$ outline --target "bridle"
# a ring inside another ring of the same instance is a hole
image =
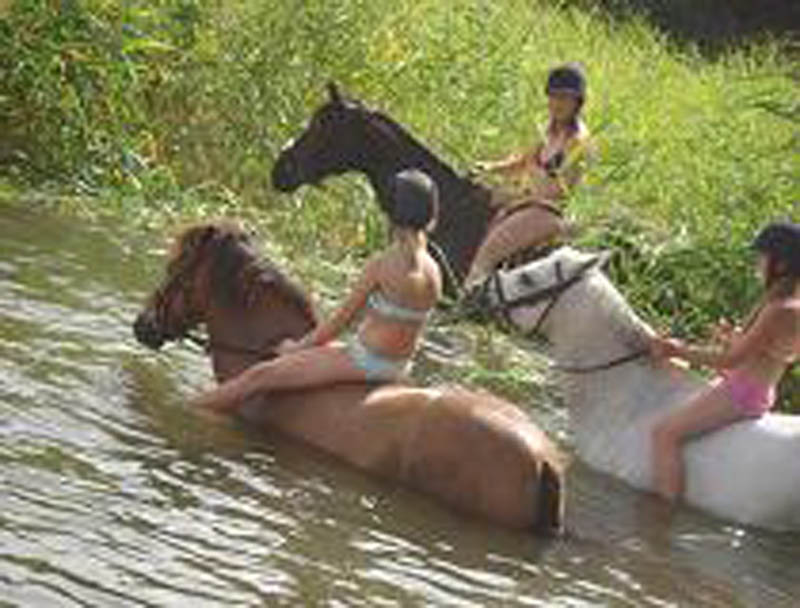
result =
[[[601,262],[598,256],[582,264],[572,276],[565,278],[560,260],[555,262],[556,281],[553,285],[510,299],[505,292],[499,270],[495,270],[481,286],[480,301],[487,303],[487,312],[494,315],[499,314],[506,327],[511,329],[512,333],[521,333],[526,337],[540,337],[543,324],[556,307],[562,295],[585,277],[586,273]],[[567,366],[553,363],[554,368],[566,373],[577,374],[590,373],[609,369],[639,359],[648,353],[648,349],[643,348],[598,364],[583,366]],[[522,333],[512,319],[511,314],[513,310],[522,306],[530,306],[538,304],[546,300],[545,307],[531,330]],[[497,304],[492,304],[489,297],[491,289],[493,291]]]
[[[202,258],[200,251],[209,239],[211,235],[205,235],[202,240],[196,247],[196,251],[188,260],[180,261],[178,269],[170,275],[167,281],[156,292],[154,299],[154,307],[156,322],[161,326],[165,325],[166,310],[176,291],[183,296],[184,304],[189,301],[193,286],[192,278]],[[271,358],[277,355],[273,348],[241,346],[199,335],[187,328],[183,328],[175,337],[176,340],[185,340],[199,347],[208,355],[213,350],[220,350],[232,353],[254,355],[262,359]]]

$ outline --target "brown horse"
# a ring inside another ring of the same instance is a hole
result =
[[[381,209],[386,213],[391,202],[388,192],[391,177],[402,169],[417,168],[426,172],[437,184],[439,191],[439,211],[436,226],[430,236],[432,251],[445,268],[448,291],[452,292],[460,285],[478,248],[485,236],[497,209],[490,206],[492,190],[467,176],[462,176],[423,145],[400,124],[387,115],[371,109],[356,99],[345,99],[332,82],[328,87],[329,99],[314,112],[305,129],[280,154],[273,167],[272,180],[274,187],[281,192],[291,192],[306,184],[317,184],[331,176],[353,171],[364,174],[372,186]]]
[[[341,384],[323,388],[259,395],[244,404],[238,413],[247,424],[275,429],[317,447],[361,469],[414,487],[461,511],[473,514],[509,527],[546,532],[561,530],[563,511],[563,457],[557,448],[521,409],[486,392],[475,392],[452,386],[427,388],[395,384]],[[138,341],[157,350],[164,342],[187,337],[192,328],[204,323],[208,334],[207,345],[216,379],[221,382],[260,360],[275,356],[272,350],[285,337],[300,337],[314,327],[317,319],[306,295],[269,262],[259,260],[246,233],[233,224],[219,223],[193,226],[177,237],[164,281],[149,299],[133,326]]]

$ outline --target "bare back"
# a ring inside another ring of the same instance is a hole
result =
[[[433,308],[441,295],[442,283],[439,267],[423,246],[417,246],[412,249],[398,242],[383,253],[377,261],[377,285],[376,294],[398,307],[411,311],[419,311],[421,318]],[[424,321],[393,318],[374,308],[368,307],[364,319],[359,329],[359,334],[363,342],[377,352],[392,357],[402,357],[410,355],[413,351],[424,326]]]

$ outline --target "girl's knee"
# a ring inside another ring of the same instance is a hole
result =
[[[668,448],[679,444],[681,437],[673,425],[672,426],[668,420],[656,424],[651,431],[651,438],[653,445],[657,448]]]

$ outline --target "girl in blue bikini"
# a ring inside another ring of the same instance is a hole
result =
[[[743,330],[724,324],[717,331],[717,344],[706,346],[689,345],[673,338],[655,336],[651,340],[651,350],[657,358],[679,358],[694,364],[712,367],[721,373],[710,389],[698,395],[683,407],[668,413],[654,428],[652,436],[654,481],[657,492],[667,500],[675,501],[683,491],[684,475],[680,451],[681,443],[691,435],[709,431],[743,419],[759,417],[771,408],[775,400],[776,386],[784,373],[800,356],[800,223],[773,223],[761,231],[753,244],[759,255],[758,267],[767,291],[761,303],[751,315]]]
[[[281,357],[255,365],[196,399],[194,405],[222,412],[235,409],[249,396],[257,392],[296,389],[343,382],[388,382],[400,379],[409,371],[411,360],[429,313],[440,297],[442,282],[438,265],[427,251],[427,231],[433,227],[438,207],[438,196],[435,184],[425,173],[417,170],[406,170],[394,176],[391,191],[393,202],[390,214],[392,241],[388,248],[372,256],[345,301],[329,319],[299,341],[286,340],[279,348]],[[357,330],[348,343],[333,341],[362,310],[363,318]]]

